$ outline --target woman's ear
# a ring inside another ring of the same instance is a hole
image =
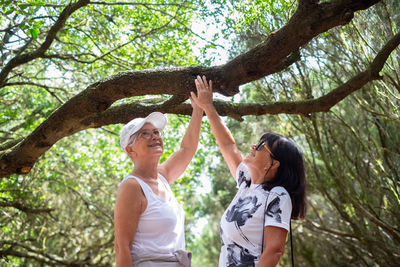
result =
[[[280,167],[280,162],[279,161],[274,159],[272,163],[272,167],[270,168],[274,169],[278,169],[279,165]]]
[[[128,155],[128,156],[132,158],[132,156],[136,156],[138,154],[134,151],[133,147],[128,145],[129,146],[126,146],[125,150]]]

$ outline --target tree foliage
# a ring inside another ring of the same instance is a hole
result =
[[[187,100],[195,75],[204,74],[213,80],[216,92],[235,97],[214,101],[219,113],[236,120],[226,120],[243,152],[266,130],[279,132],[292,138],[302,146],[307,160],[309,186],[308,191],[309,215],[306,221],[294,223],[295,256],[300,266],[340,265],[394,265],[400,258],[399,173],[399,108],[400,79],[397,73],[399,66],[399,21],[400,7],[398,1],[206,1],[182,1],[98,2],[86,0],[66,1],[29,1],[3,1],[0,6],[0,177],[0,202],[1,208],[0,261],[10,266],[31,265],[108,266],[113,264],[113,231],[112,210],[117,186],[122,177],[130,171],[130,164],[118,146],[119,124],[146,115],[155,110],[170,114],[165,138],[166,148],[162,161],[175,149],[185,129],[191,109]],[[209,129],[205,123],[199,151],[185,175],[173,188],[185,208],[187,244],[194,253],[194,266],[216,266],[219,252],[219,219],[235,192],[235,185],[223,163]],[[195,51],[212,51],[218,38],[226,38],[232,43],[227,64],[216,66]],[[191,30],[193,21],[197,23],[203,18],[210,18],[221,27],[212,40]],[[209,177],[212,186],[208,194],[199,195],[200,176]],[[203,231],[198,231],[200,219],[208,221]],[[199,40],[205,40],[205,47],[198,47]],[[286,254],[280,264],[289,263]]]

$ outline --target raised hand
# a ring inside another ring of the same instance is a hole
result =
[[[212,101],[213,97],[212,90],[212,81],[207,82],[207,80],[205,76],[202,77],[199,76],[195,79],[195,83],[197,91],[197,95],[193,92],[191,92],[191,97],[194,102],[202,109],[205,111],[209,108],[214,106]]]
[[[203,114],[203,109],[200,107],[198,105],[192,97],[189,97],[193,110],[193,113],[199,113]]]

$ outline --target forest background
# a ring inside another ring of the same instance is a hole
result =
[[[142,117],[156,110],[166,113],[169,119],[164,138],[165,146],[164,160],[176,149],[188,123],[191,109],[187,99],[196,75],[204,74],[215,82],[215,105],[233,134],[242,152],[246,154],[264,132],[273,131],[289,137],[303,148],[307,166],[307,219],[292,222],[296,266],[396,266],[400,260],[400,75],[400,0],[370,1],[257,0],[227,1],[142,0],[138,1],[3,1],[0,5],[0,225],[0,266],[114,266],[113,237],[113,208],[118,183],[133,167],[118,145],[121,125],[136,117]],[[185,210],[187,249],[193,252],[193,266],[217,266],[219,250],[219,219],[235,193],[235,184],[222,160],[206,119],[204,119],[199,149],[184,176],[172,188]],[[288,266],[290,252],[288,244],[279,266]]]

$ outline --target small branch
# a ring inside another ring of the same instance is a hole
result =
[[[26,63],[40,57],[44,55],[45,51],[49,49],[50,46],[54,40],[57,34],[63,27],[66,21],[71,15],[74,12],[85,5],[89,4],[90,0],[81,0],[77,2],[69,4],[61,13],[58,19],[54,25],[50,29],[45,40],[40,47],[36,50],[32,52],[24,54],[19,55],[10,60],[6,65],[0,72],[0,88],[3,87],[6,79],[11,70],[16,67]]]
[[[96,5],[110,5],[108,6],[115,5],[121,5],[140,6],[174,6],[182,7],[190,8],[181,4],[167,3],[166,4],[160,3],[149,3],[131,2],[113,2],[99,1],[97,2],[92,2],[89,4]]]
[[[59,88],[47,86],[46,85],[30,82],[14,82],[12,83],[8,83],[4,84],[4,87],[9,86],[22,86],[26,85],[38,87],[42,88],[46,91],[52,96],[57,99],[57,101],[62,104],[66,101],[64,101],[56,94],[49,89],[59,89]]]
[[[400,232],[396,232],[397,229],[393,226],[386,223],[373,215],[361,205],[357,202],[355,201],[351,201],[351,202],[355,208],[369,220],[375,224],[380,227],[395,240],[396,240],[396,242],[400,243]]]
[[[21,138],[18,138],[11,140],[5,142],[0,144],[0,152],[5,151],[3,150],[7,150],[11,148],[16,145],[24,139],[25,138],[19,137]]]
[[[328,234],[337,236],[347,238],[353,239],[357,239],[357,236],[356,236],[352,234],[342,232],[338,230],[331,229],[324,227],[318,225],[310,220],[307,220],[311,227],[317,229],[317,230]]]
[[[388,77],[391,82],[392,85],[396,88],[400,95],[400,84],[397,82],[395,80],[391,75],[387,74],[385,74],[385,77]]]
[[[36,214],[41,213],[48,213],[55,210],[54,208],[37,208],[27,207],[20,203],[16,202],[0,202],[0,207],[12,207],[17,209],[26,213]]]
[[[15,256],[21,258],[25,258],[32,259],[40,263],[45,264],[52,266],[61,266],[59,265],[68,266],[96,266],[90,262],[93,259],[89,257],[83,260],[69,261],[62,258],[56,255],[52,255],[40,249],[16,242],[7,242],[1,241],[0,245],[7,245],[10,247],[7,249],[0,250],[0,257]],[[24,251],[18,251],[22,249]]]

